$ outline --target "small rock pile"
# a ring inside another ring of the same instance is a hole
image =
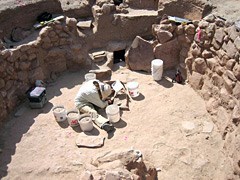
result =
[[[136,180],[140,179],[153,180],[157,179],[157,172],[155,167],[150,163],[146,161],[144,163],[141,152],[140,151],[134,150],[117,150],[115,151],[101,154],[92,159],[92,164],[85,167],[86,171],[82,173],[82,175],[80,179],[85,180],[97,179],[101,179],[112,180],[110,179],[118,180],[122,179],[131,180]]]

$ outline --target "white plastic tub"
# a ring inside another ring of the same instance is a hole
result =
[[[131,97],[135,97],[139,96],[139,92],[138,87],[139,89],[139,83],[134,81],[132,82],[128,82],[127,85],[128,90]]]
[[[67,118],[67,113],[65,108],[63,107],[65,106],[54,106],[52,110],[56,121],[58,122],[62,122],[66,120]]]
[[[82,131],[87,132],[92,130],[93,128],[93,124],[91,116],[88,114],[83,114],[81,115],[80,116],[78,122],[80,126]]]
[[[161,80],[162,79],[163,69],[163,61],[159,59],[156,59],[152,61],[151,64],[151,68],[152,76],[155,81]]]
[[[85,81],[93,80],[96,79],[96,74],[94,73],[88,73],[86,74],[85,75]]]
[[[68,122],[71,127],[75,127],[79,125],[78,121],[80,116],[78,112],[79,111],[70,111],[68,112],[67,113],[67,118]]]
[[[120,117],[119,106],[115,104],[113,104],[106,107],[106,112],[108,119],[111,123],[115,123],[119,121],[120,119]]]

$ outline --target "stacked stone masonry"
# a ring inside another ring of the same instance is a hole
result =
[[[151,62],[155,57],[164,60],[164,70],[168,69],[179,68],[187,82],[201,95],[206,102],[207,111],[212,115],[214,121],[222,135],[225,141],[224,152],[229,158],[235,175],[240,175],[240,67],[240,34],[235,25],[215,16],[211,14],[199,21],[194,21],[190,24],[185,24],[177,25],[167,19],[162,19],[159,24],[153,24],[157,18],[155,15],[147,18],[149,21],[144,20],[140,23],[138,17],[115,16],[114,13],[119,13],[128,14],[127,8],[122,6],[115,8],[112,3],[107,4],[101,3],[103,1],[97,1],[96,5],[92,9],[94,18],[92,31],[80,30],[77,26],[77,20],[74,18],[67,18],[62,21],[56,21],[41,29],[36,40],[30,42],[11,49],[6,49],[0,42],[0,122],[2,122],[7,116],[25,97],[26,90],[30,88],[37,79],[50,80],[55,78],[56,74],[75,68],[84,69],[91,64],[88,53],[91,49],[98,48],[107,48],[107,45],[121,40],[125,41],[117,44],[116,48],[110,51],[128,48],[126,52],[126,63],[129,68],[133,70],[142,70],[150,72],[150,66]],[[124,28],[124,23],[131,27],[138,23],[139,28],[135,28],[133,32],[127,33],[128,29]],[[108,30],[121,29],[121,32],[111,34],[100,26],[106,26]],[[151,30],[154,38],[150,41],[143,38],[142,35],[148,35]],[[139,30],[145,22],[149,22],[143,32]],[[133,43],[127,48],[128,41]],[[149,24],[151,24],[152,29],[149,29]],[[119,44],[123,44],[119,49]],[[151,6],[155,7],[154,2]]]
[[[150,65],[153,58],[163,59],[164,70],[171,69],[180,69],[185,79],[202,97],[206,102],[207,111],[211,114],[214,122],[222,134],[222,138],[226,140],[225,142],[226,154],[230,159],[234,157],[232,161],[234,174],[240,175],[240,137],[239,133],[240,129],[240,66],[240,33],[237,29],[234,23],[230,23],[211,14],[199,21],[193,21],[191,24],[179,25],[166,19],[161,20],[160,24],[154,24],[152,28],[155,41],[149,41],[145,40],[140,37],[136,37],[131,46],[126,54],[126,61],[129,68],[133,70],[141,70],[150,72]],[[234,146],[231,152],[229,146]],[[140,56],[143,50],[145,54]]]

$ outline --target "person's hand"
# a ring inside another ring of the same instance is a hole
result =
[[[108,102],[109,105],[113,104],[113,100],[109,99]]]

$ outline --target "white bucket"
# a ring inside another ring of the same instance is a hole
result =
[[[128,82],[127,85],[128,90],[131,97],[137,97],[139,94],[139,89],[138,91],[139,83],[135,81],[131,82]]]
[[[82,114],[84,115],[80,115],[80,117],[78,121],[79,124],[82,130],[82,131],[87,132],[92,130],[93,128],[93,124],[91,116],[88,114]]]
[[[74,127],[79,125],[78,121],[80,116],[78,112],[79,111],[69,111],[67,114],[67,118],[68,122],[71,127]]]
[[[93,80],[96,79],[96,74],[94,73],[88,73],[86,74],[85,75],[85,81]]]
[[[108,117],[108,119],[111,123],[115,123],[119,121],[120,119],[120,117],[119,106],[115,104],[113,104],[106,107],[106,113]]]
[[[65,106],[54,106],[52,110],[56,121],[58,122],[62,122],[66,120],[67,118],[67,113],[65,108],[63,107]]]
[[[153,79],[157,81],[162,79],[163,69],[163,61],[159,59],[156,59],[152,61],[151,64],[151,70],[153,78]]]

